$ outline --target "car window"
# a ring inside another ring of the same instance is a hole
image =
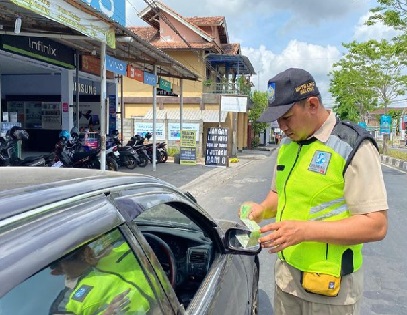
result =
[[[67,314],[86,315],[96,314],[100,315],[123,314],[162,314],[153,290],[150,284],[149,276],[140,265],[141,261],[135,255],[119,230],[115,229],[92,242],[78,248],[47,266],[17,286],[0,299],[0,314],[27,315]]]
[[[171,284],[180,303],[186,308],[192,300],[209,271],[212,264],[215,258],[216,252],[214,243],[209,234],[198,222],[194,222],[189,216],[193,217],[195,209],[185,204],[177,202],[178,203],[167,203],[159,204],[147,209],[136,217],[134,221],[150,246],[165,272]]]

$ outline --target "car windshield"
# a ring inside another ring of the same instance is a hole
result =
[[[143,212],[136,218],[135,222],[140,225],[151,225],[168,226],[181,228],[185,228],[193,230],[200,230],[200,228],[189,218],[184,215],[178,211],[174,211],[174,209],[166,204],[161,204],[163,205],[158,205],[148,211]]]

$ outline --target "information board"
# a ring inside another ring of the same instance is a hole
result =
[[[196,165],[196,131],[194,130],[181,130],[180,149],[180,164],[183,165]]]
[[[228,128],[212,127],[208,129],[206,141],[205,158],[205,166],[213,166],[228,167]]]

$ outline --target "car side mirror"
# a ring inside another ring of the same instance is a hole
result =
[[[253,235],[251,231],[241,228],[230,228],[226,231],[224,240],[225,242],[225,246],[230,250],[234,252],[242,253],[252,255],[258,254],[261,250],[261,246],[258,242],[259,235],[257,233]]]

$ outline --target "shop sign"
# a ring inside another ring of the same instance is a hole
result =
[[[147,132],[153,134],[153,123],[151,122],[145,122],[135,121],[134,126],[134,134],[137,135],[144,137]],[[165,128],[165,124],[157,122],[156,125],[156,140],[165,140],[166,136]]]
[[[97,0],[81,0],[86,3],[98,11],[101,12],[107,16],[112,20],[122,25],[124,27],[126,23],[125,19],[126,15],[126,10],[125,0],[103,0],[105,1]]]
[[[156,86],[157,84],[157,76],[153,74],[146,72],[144,72],[144,83],[149,85]]]
[[[247,107],[248,97],[244,96],[226,96],[222,95],[221,98],[221,109],[222,111],[231,112],[245,112],[247,111]]]
[[[206,142],[205,157],[205,166],[215,166],[228,167],[228,128],[212,127],[208,129]]]
[[[128,64],[127,67],[127,77],[137,80],[137,81],[142,82],[144,81],[144,75],[143,71],[135,68],[132,65]]]
[[[106,55],[106,69],[114,73],[126,76],[127,70],[127,63],[125,62],[110,56]]]
[[[162,78],[159,78],[159,88],[168,92],[171,92],[171,83],[168,81]]]
[[[30,11],[34,12],[42,16],[74,29],[87,36],[105,43],[115,50],[116,44],[114,29],[107,23],[83,11],[63,0],[42,1],[22,0],[11,0],[11,2]],[[98,0],[96,1],[92,0],[92,2],[102,2]]]
[[[180,140],[180,123],[178,122],[176,123],[168,123],[168,140],[173,141],[174,141]],[[199,136],[200,124],[198,123],[187,123],[183,122],[182,127],[183,127],[183,131],[194,131],[195,137],[195,141],[199,141]]]
[[[390,134],[392,123],[392,119],[390,115],[381,115],[380,120],[380,132],[383,134]]]
[[[157,89],[157,95],[164,96],[169,96],[178,97],[178,94],[173,93],[172,91],[168,91],[158,88]]]
[[[1,45],[1,49],[7,51],[34,59],[40,60],[50,64],[52,64],[69,69],[75,69],[74,60],[74,50],[57,42],[46,38],[2,35],[0,38]]]
[[[95,75],[100,76],[101,72],[101,63],[99,58],[91,55],[80,55],[80,70],[84,72],[90,73]],[[106,73],[106,78],[110,79],[114,79],[114,75],[112,72],[108,71]]]

